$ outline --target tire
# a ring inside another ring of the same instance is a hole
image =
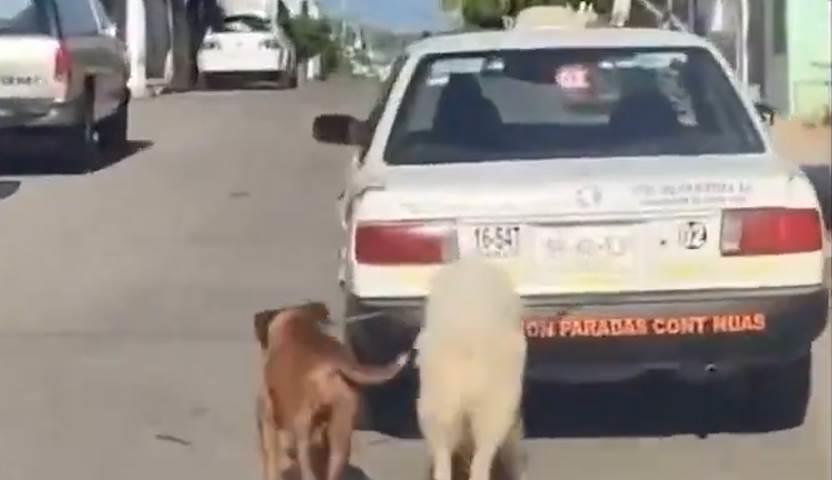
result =
[[[204,73],[200,75],[199,80],[200,88],[203,90],[215,90],[219,88],[219,82],[218,78],[214,77],[215,76],[208,74]]]
[[[279,78],[278,85],[280,89],[293,89],[297,88],[298,84],[298,75],[296,69],[295,71],[283,72],[279,74]]]
[[[129,112],[128,102],[124,101],[118,108],[114,114],[100,122],[98,129],[98,140],[101,147],[114,150],[123,148],[127,144],[128,134],[128,122]]]
[[[812,359],[811,352],[807,352],[798,358],[787,363],[749,372],[747,376],[750,412],[754,426],[763,431],[783,430],[798,427],[805,421],[811,392],[811,371]]]
[[[88,89],[80,101],[82,105],[82,111],[80,115],[79,124],[67,127],[65,133],[67,162],[72,173],[88,173],[95,170],[100,164],[100,154],[97,139],[97,133],[94,121],[93,98],[93,92]]]

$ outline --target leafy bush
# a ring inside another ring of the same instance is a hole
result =
[[[443,8],[447,11],[461,7],[463,17],[467,25],[485,28],[500,28],[502,24],[501,16],[508,15],[513,16],[525,8],[542,5],[561,6],[569,5],[576,9],[583,0],[442,0]],[[652,25],[656,22],[649,13],[639,6],[638,2],[633,2],[631,14],[631,25]],[[613,0],[584,0],[599,14],[609,14],[612,8]]]
[[[324,49],[321,54],[321,72],[323,77],[326,77],[335,72],[343,65],[343,58],[341,50],[335,42],[330,42]]]
[[[296,53],[299,60],[306,60],[314,57],[324,52],[332,42],[330,35],[330,27],[327,21],[320,19],[316,19],[302,15],[289,19],[289,34],[295,44]]]

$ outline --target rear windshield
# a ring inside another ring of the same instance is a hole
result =
[[[49,33],[49,23],[39,2],[32,0],[0,0],[0,35],[41,34],[45,34]]]
[[[271,29],[271,22],[267,19],[252,15],[237,15],[226,17],[223,21],[223,25],[221,31],[228,32],[269,32]]]
[[[713,56],[706,49],[653,49],[578,49],[520,50],[427,56],[418,64],[396,116],[385,154],[387,164],[402,165],[585,157],[762,153],[765,147],[735,89]]]

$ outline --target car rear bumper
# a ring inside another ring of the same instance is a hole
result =
[[[687,377],[699,377],[717,372],[731,374],[743,369],[787,362],[810,350],[812,342],[819,337],[826,325],[829,306],[829,289],[821,285],[808,287],[729,292],[705,292],[626,295],[622,294],[567,298],[526,298],[529,320],[525,327],[529,342],[527,375],[530,379],[572,382],[600,382],[624,380],[650,371],[665,370]],[[401,351],[411,348],[422,321],[423,299],[367,299],[351,298],[350,315],[374,315],[347,324],[347,338],[359,359],[369,363],[384,363]]]
[[[49,100],[0,99],[0,135],[15,133],[19,130],[37,128],[64,127],[79,124],[82,118],[83,110],[83,105],[80,99],[60,103]]]
[[[212,74],[227,73],[236,73],[279,72],[288,70],[288,62],[282,60],[278,54],[272,51],[265,51],[237,55],[212,52],[201,52],[198,57],[198,67],[200,72]]]

